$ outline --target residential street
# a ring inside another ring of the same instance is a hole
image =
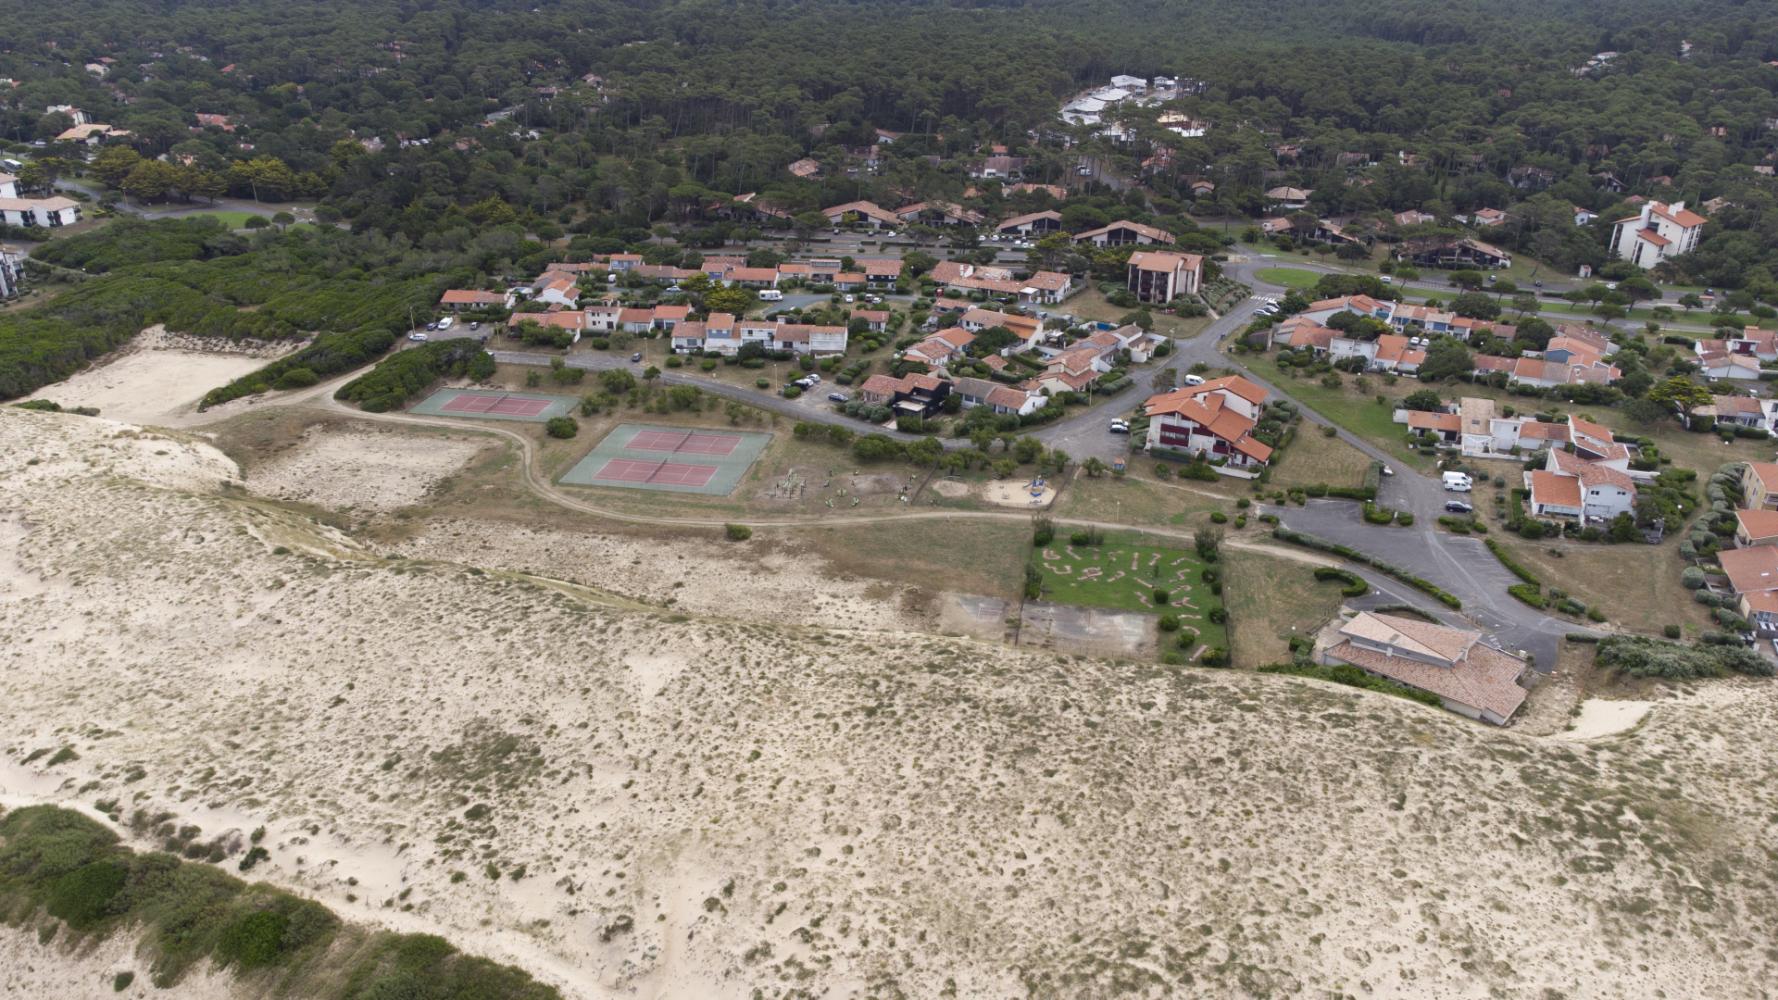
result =
[[[1286,526],[1357,548],[1443,587],[1463,601],[1462,613],[1504,647],[1532,653],[1540,670],[1552,669],[1563,635],[1578,626],[1542,614],[1512,599],[1505,589],[1515,581],[1478,539],[1438,532],[1435,525],[1447,496],[1438,481],[1404,467],[1375,445],[1339,427],[1336,436],[1368,457],[1394,467],[1397,474],[1384,478],[1379,504],[1415,514],[1413,527],[1366,525],[1355,502],[1313,501],[1303,507],[1272,508]],[[1280,398],[1292,398],[1278,386],[1254,374],[1219,348],[1224,338],[1248,326],[1261,302],[1250,297],[1216,320],[1198,337],[1176,342],[1176,351],[1159,365],[1137,369],[1135,386],[1030,433],[1047,447],[1062,450],[1077,461],[1096,456],[1106,461],[1128,454],[1129,438],[1108,432],[1110,418],[1131,413],[1148,394],[1156,375],[1171,370],[1177,378],[1196,363],[1236,371]],[[687,385],[795,419],[913,438],[892,430],[871,428],[836,411],[820,390],[790,401],[775,393],[725,383],[681,369],[662,370],[658,381],[668,385]],[[567,365],[593,371],[623,367],[640,374],[639,367],[619,353],[582,352],[568,355]],[[1224,271],[1254,288],[1257,295],[1282,295],[1286,289],[1261,282],[1254,275],[1268,261],[1230,261]],[[491,353],[501,363],[547,367],[552,354],[497,350]],[[1425,606],[1423,594],[1369,571],[1365,577],[1395,596]],[[1325,417],[1297,402],[1304,421],[1313,426],[1333,426]],[[942,439],[947,449],[968,446],[965,440]],[[1303,434],[1297,446],[1307,446],[1312,438]]]

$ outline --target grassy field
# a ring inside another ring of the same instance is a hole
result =
[[[1313,576],[1314,566],[1248,551],[1230,551],[1225,557],[1226,570],[1224,600],[1231,620],[1232,665],[1246,669],[1289,660],[1288,640],[1294,636],[1309,636],[1333,615],[1341,602],[1339,582],[1317,582]]]
[[[1597,605],[1618,628],[1657,636],[1666,624],[1682,625],[1690,636],[1709,626],[1708,612],[1695,602],[1679,582],[1683,565],[1677,553],[1679,534],[1672,534],[1660,545],[1623,544],[1619,545],[1545,540],[1532,543],[1499,530],[1492,535],[1547,586],[1564,590],[1589,607]]]
[[[240,210],[214,210],[187,215],[180,218],[213,218],[234,229],[244,228],[250,218],[255,217],[257,213]]]
[[[1071,479],[1061,493],[1053,512],[1057,517],[1096,520],[1136,526],[1181,525],[1190,514],[1213,510],[1232,511],[1234,497],[1252,494],[1244,482],[1158,481],[1151,476],[1155,460],[1133,457],[1131,465],[1132,474],[1122,478],[1107,476],[1090,478],[1083,475]]]
[[[1394,399],[1421,385],[1413,380],[1399,380],[1395,387],[1387,387],[1380,376],[1368,376],[1369,393],[1360,396],[1352,386],[1355,379],[1342,374],[1343,388],[1331,389],[1320,385],[1319,377],[1305,378],[1285,374],[1270,356],[1249,355],[1242,358],[1243,363],[1257,374],[1277,385],[1288,394],[1334,423],[1384,449],[1410,467],[1418,469],[1430,468],[1435,460],[1410,450],[1406,443],[1406,427],[1393,422]],[[1292,447],[1321,443],[1311,438],[1301,438]],[[1374,398],[1379,392],[1386,397],[1386,403],[1378,404]],[[1306,433],[1316,433],[1311,427]]]
[[[1208,620],[1209,611],[1222,605],[1201,577],[1207,565],[1193,550],[1146,544],[1136,537],[1112,535],[1101,545],[1073,546],[1064,528],[1053,543],[1034,554],[1032,562],[1043,576],[1043,598],[1062,603],[1144,613],[1178,615],[1184,626],[1198,632],[1204,645],[1227,647],[1226,629]],[[1168,599],[1164,605],[1155,601],[1157,590],[1166,590]]]
[[[1306,289],[1313,288],[1322,276],[1320,272],[1297,268],[1281,267],[1266,267],[1258,270],[1255,275],[1260,281],[1283,286],[1290,289]]]
[[[1270,485],[1278,487],[1308,486],[1322,484],[1333,486],[1360,487],[1371,462],[1370,458],[1350,444],[1336,437],[1325,437],[1320,427],[1304,423],[1299,429],[1297,436],[1273,463]]]

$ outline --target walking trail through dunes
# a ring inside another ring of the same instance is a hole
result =
[[[69,802],[112,816],[136,846],[199,845],[234,872],[255,829],[269,856],[246,873],[322,900],[347,920],[442,934],[466,951],[518,965],[572,997],[939,996],[1759,996],[1778,973],[1775,841],[1778,699],[1770,683],[1729,682],[1664,703],[1632,731],[1594,742],[1546,740],[1481,727],[1412,703],[1295,678],[1063,657],[906,631],[887,613],[858,628],[812,625],[744,592],[667,613],[629,602],[628,561],[588,559],[575,589],[469,560],[482,548],[413,543],[406,559],[247,492],[227,459],[207,446],[102,420],[0,409],[0,803]],[[0,962],[18,963],[24,946],[8,941]],[[36,950],[30,962],[77,961]]]

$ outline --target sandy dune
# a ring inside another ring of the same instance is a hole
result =
[[[345,432],[317,427],[310,430],[285,453],[253,471],[248,480],[249,488],[261,495],[307,502],[332,509],[386,512],[420,502],[489,443],[485,438],[465,436],[418,435],[377,428]]]
[[[957,996],[1761,997],[1778,971],[1768,932],[1778,914],[1771,846],[1778,809],[1778,699],[1770,683],[1725,682],[1665,703],[1630,734],[1595,742],[1543,740],[1485,729],[1410,703],[1294,679],[1065,657],[901,630],[891,614],[854,629],[805,624],[786,564],[730,578],[726,614],[714,583],[662,611],[578,598],[514,571],[564,538],[516,539],[487,563],[491,528],[432,524],[400,552],[381,552],[299,516],[217,492],[233,470],[215,450],[99,421],[0,409],[0,567],[0,794],[7,801],[107,802],[120,816],[165,810],[213,835],[265,825],[272,858],[253,873],[316,896],[355,920],[446,934],[469,950],[517,963],[574,997]],[[653,598],[680,580],[587,531],[584,583]],[[0,964],[26,961],[15,940],[0,945]]]
[[[138,424],[171,427],[188,426],[202,419],[197,412],[197,404],[208,391],[264,366],[269,359],[297,348],[300,344],[231,344],[180,337],[158,326],[148,328],[131,341],[96,364],[63,381],[40,390],[30,398],[51,400],[65,407],[96,406],[106,418]]]

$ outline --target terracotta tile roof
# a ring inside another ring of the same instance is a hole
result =
[[[1765,509],[1751,510],[1742,509],[1735,512],[1741,531],[1754,541],[1769,538],[1778,538],[1778,511]]]
[[[1012,217],[1000,223],[997,227],[997,231],[1003,231],[1040,220],[1048,220],[1060,223],[1062,217],[1059,212],[1051,210],[1045,210]]]
[[[1747,548],[1724,550],[1718,554],[1718,559],[1735,592],[1744,594],[1778,590],[1778,546],[1755,546]]]
[[[886,310],[855,310],[852,314],[853,318],[865,319],[869,322],[876,323],[886,323],[890,317],[890,312]]]
[[[743,267],[729,268],[724,276],[728,281],[775,282],[780,276],[780,269],[772,268]]]
[[[1778,463],[1753,462],[1748,464],[1748,472],[1758,479],[1766,491],[1770,493],[1778,493]]]
[[[1074,236],[1075,241],[1087,240],[1097,236],[1104,235],[1118,229],[1128,229],[1157,242],[1170,244],[1175,242],[1175,237],[1165,230],[1124,220],[1120,220],[1103,227],[1079,233]]]
[[[1461,421],[1459,414],[1446,412],[1409,411],[1407,425],[1412,429],[1419,430],[1423,429],[1458,434],[1461,430]]]
[[[1241,376],[1236,375],[1210,380],[1189,389],[1195,395],[1203,395],[1220,390],[1227,391],[1257,405],[1265,402],[1269,394],[1266,390]]]
[[[1552,505],[1579,510],[1582,506],[1581,482],[1577,477],[1564,475],[1554,472],[1539,470],[1530,473],[1531,497],[1534,504]]]
[[[1021,409],[1029,400],[1029,393],[1007,386],[996,385],[987,393],[986,400],[989,405],[1014,410]]]
[[[1741,596],[1746,605],[1749,613],[1763,613],[1769,615],[1778,615],[1778,593],[1772,592],[1758,592]]]
[[[1665,203],[1655,202],[1651,204],[1652,213],[1663,217],[1684,228],[1690,228],[1701,225],[1708,221],[1706,218],[1683,208],[1676,208]]]
[[[475,290],[449,289],[444,292],[440,299],[441,304],[455,305],[459,304],[468,305],[503,305],[506,297],[501,293]]]
[[[1550,454],[1561,474],[1577,477],[1582,484],[1588,487],[1608,485],[1621,488],[1634,495],[1635,491],[1634,483],[1626,473],[1597,462],[1589,461],[1561,450],[1552,450]]]
[[[1194,254],[1183,254],[1167,252],[1138,251],[1131,254],[1128,261],[1129,265],[1140,270],[1169,273],[1182,269],[1195,272],[1201,270],[1202,257]]]
[[[1072,280],[1070,275],[1064,273],[1047,271],[1038,271],[1023,281],[1024,285],[1047,291],[1060,291],[1068,287]]]
[[[1431,692],[1449,701],[1484,710],[1500,718],[1510,718],[1524,702],[1528,692],[1516,682],[1526,669],[1524,661],[1496,649],[1478,644],[1472,646],[1466,658],[1451,666],[1436,665],[1403,656],[1393,656],[1345,641],[1329,649],[1330,656],[1400,683]],[[1390,617],[1395,622],[1409,622],[1389,616],[1368,616],[1376,618]]]

